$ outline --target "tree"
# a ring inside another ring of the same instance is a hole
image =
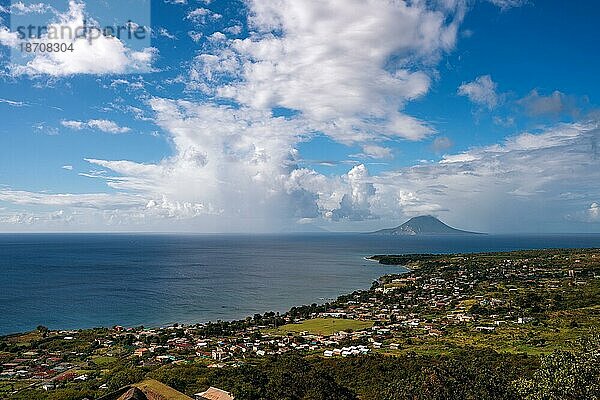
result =
[[[41,334],[43,338],[45,338],[49,332],[49,328],[46,327],[42,325],[40,325],[35,329]]]
[[[575,353],[564,351],[557,351],[549,355],[542,357],[540,368],[536,371],[531,379],[520,379],[515,384],[519,393],[527,400],[600,400],[600,341],[597,335],[586,342],[582,351]]]
[[[126,367],[122,367],[111,372],[107,382],[110,390],[116,390],[122,387],[141,381],[144,377],[144,373],[140,370],[135,368]]]

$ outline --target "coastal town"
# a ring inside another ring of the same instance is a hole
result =
[[[295,307],[285,313],[269,312],[252,316],[240,321],[221,321],[192,325],[175,325],[157,328],[119,326],[82,330],[51,330],[42,326],[31,332],[0,338],[0,398],[110,398],[111,393],[127,393],[122,390],[162,369],[180,365],[194,365],[215,370],[226,370],[260,362],[264,358],[293,354],[311,358],[335,359],[387,355],[447,353],[457,348],[491,349],[495,351],[538,355],[573,346],[585,333],[598,328],[600,284],[600,250],[541,250],[508,253],[431,255],[372,256],[374,262],[406,266],[408,273],[399,267],[398,274],[382,276],[369,289],[343,295],[333,302]],[[206,390],[221,390],[226,394],[230,388],[206,388],[202,391],[181,395],[201,399]],[[86,394],[61,397],[65,392]],[[131,387],[130,392],[142,389]]]

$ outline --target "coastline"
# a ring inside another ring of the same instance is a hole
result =
[[[0,307],[6,311],[6,316],[0,324],[2,334],[25,332],[40,324],[63,329],[91,328],[95,326],[112,326],[116,324],[157,326],[177,322],[194,322],[238,319],[268,310],[284,312],[291,307],[333,297],[369,286],[370,282],[394,270],[381,270],[363,257],[380,254],[432,252],[439,254],[488,252],[539,248],[600,247],[600,235],[556,236],[501,236],[469,238],[433,238],[378,237],[345,234],[339,235],[215,237],[211,236],[113,235],[56,235],[0,237],[0,288],[3,292]],[[35,296],[22,295],[35,292]]]
[[[116,323],[108,326],[97,326],[66,328],[54,327],[50,330],[57,332],[69,332],[86,331],[108,329],[113,329],[116,327],[128,329],[134,329],[142,326],[146,329],[164,329],[175,326],[186,327],[192,327],[196,326],[216,323],[220,321],[228,323],[235,323],[239,321],[243,321],[252,315],[245,315],[239,318],[213,319],[198,321],[193,320],[167,322],[163,324],[138,324],[132,325]],[[315,304],[322,306],[342,296],[348,296],[353,292],[370,290],[366,282],[365,285],[353,290],[351,293],[346,292],[340,293],[335,297],[321,297],[315,300],[310,304]],[[378,266],[385,267],[399,267],[406,270],[400,273],[402,274],[412,272],[412,270],[404,265],[396,265],[384,264],[375,259],[373,259],[374,255],[370,256],[362,256],[363,260],[377,263]],[[277,314],[285,314],[289,313],[291,309],[308,306],[306,304],[296,304],[285,310],[278,311],[268,310],[261,310],[263,314],[274,312]],[[4,334],[0,334],[0,339],[15,337],[27,334],[36,330],[26,330]],[[387,273],[381,275],[376,279],[379,280],[391,274]]]
[[[377,281],[381,281],[384,278],[391,275],[405,275],[413,272],[419,270],[419,266],[413,262],[410,268],[407,262],[401,263],[393,263],[385,262],[385,259],[393,259],[400,258],[403,260],[414,260],[418,261],[431,260],[452,256],[471,256],[481,254],[491,253],[485,252],[483,253],[455,253],[451,254],[417,253],[402,255],[379,255],[361,256],[362,260],[376,263],[380,266],[387,267],[399,267],[404,270],[398,274],[390,273],[383,273],[378,276]],[[252,317],[249,313],[237,318],[194,320],[181,320],[173,321],[157,324],[121,324],[117,323],[108,325],[101,325],[95,326],[67,328],[53,327],[52,330],[58,332],[64,332],[85,331],[99,329],[113,329],[115,326],[122,327],[134,328],[143,326],[146,329],[164,329],[174,326],[191,327],[224,322],[230,324],[246,320]],[[278,315],[287,315],[291,310],[308,306],[306,304],[295,304],[288,308],[280,311],[276,311],[263,309],[258,312],[265,314],[272,313]],[[336,300],[336,298],[330,297],[319,297],[311,303],[318,306],[322,306]],[[365,292],[371,290],[366,285],[349,292],[343,292],[338,295],[337,298],[348,296],[355,292]],[[24,330],[0,335],[0,338],[12,337],[27,334],[32,330]],[[523,251],[529,251],[576,250],[576,249],[535,249]],[[497,254],[506,252],[490,252]],[[582,250],[587,249],[594,249],[592,248],[582,248]]]
[[[527,360],[531,375],[546,354],[581,353],[579,344],[590,338],[590,332],[600,327],[597,316],[600,293],[600,249],[557,249],[470,254],[452,254],[415,261],[413,270],[396,274],[385,274],[367,289],[344,294],[332,302],[293,307],[283,314],[268,312],[239,320],[209,322],[205,324],[175,325],[158,328],[124,328],[54,331],[40,327],[37,331],[0,338],[6,370],[1,372],[10,384],[23,385],[26,381],[30,386],[23,389],[33,397],[50,384],[53,391],[71,388],[86,389],[90,378],[96,394],[106,394],[112,376],[126,367],[135,375],[128,384],[138,382],[145,377],[156,377],[164,383],[171,382],[162,373],[181,377],[189,367],[194,376],[217,373],[228,377],[242,365],[264,368],[264,373],[271,373],[270,365],[280,359],[286,369],[292,363],[314,362],[323,367],[344,369],[353,378],[365,366],[382,363],[396,364],[395,356],[409,363],[422,362],[426,365],[444,359],[452,366],[464,361],[467,355],[480,354],[473,367],[487,361],[491,367],[508,361],[507,367]],[[177,388],[191,394],[197,393],[195,377],[188,385]],[[345,384],[359,391],[371,387],[372,381],[356,386],[350,380]],[[235,389],[232,380],[222,380],[225,389]],[[547,302],[547,292],[563,294]],[[510,367],[517,378],[521,370]],[[509,388],[516,377],[507,381]]]

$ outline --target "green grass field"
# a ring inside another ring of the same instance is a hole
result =
[[[105,356],[101,356],[92,358],[93,362],[100,367],[105,367],[112,364],[119,359],[115,358],[117,357]]]
[[[355,331],[373,327],[373,321],[360,321],[349,319],[318,318],[316,319],[310,319],[298,324],[290,324],[279,327],[274,333],[282,334],[293,333],[298,333],[306,331],[312,334],[325,335],[330,335],[336,332],[352,330]]]

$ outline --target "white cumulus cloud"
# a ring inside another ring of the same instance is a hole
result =
[[[485,75],[477,78],[471,82],[461,84],[457,91],[459,95],[468,97],[471,102],[481,106],[485,106],[490,109],[495,108],[498,104],[499,100],[499,96],[497,92],[497,83],[493,81],[490,75]]]
[[[85,36],[76,36],[77,28],[84,26],[84,20],[91,21],[85,13],[85,3],[71,0],[68,11],[64,13],[57,13],[57,20],[48,25],[48,32],[70,32],[74,34],[56,38],[46,34],[34,41],[48,45],[64,44],[68,46],[72,45],[73,51],[45,52],[36,52],[31,59],[22,64],[13,64],[9,66],[13,75],[27,75],[36,76],[40,75],[61,76],[66,76],[78,74],[116,74],[134,72],[147,72],[152,70],[152,62],[156,55],[157,49],[149,47],[138,51],[130,49],[118,38],[101,34],[96,30],[89,29]],[[16,45],[13,34],[9,32],[3,32],[0,28],[0,41],[4,44]]]
[[[12,47],[16,47],[19,43],[19,38],[17,33],[16,32],[12,32],[5,27],[1,26],[0,27],[0,44],[5,46]]]
[[[292,0],[248,1],[250,10],[249,27],[252,33],[249,38],[232,40],[218,46],[212,54],[198,56],[190,74],[190,82],[195,88],[213,92],[222,97],[233,98],[242,104],[256,109],[287,108],[299,112],[311,126],[342,142],[366,141],[375,137],[391,137],[418,140],[435,132],[429,124],[399,111],[406,102],[421,97],[429,90],[433,69],[441,54],[454,48],[458,28],[464,13],[463,2],[446,2],[444,7],[436,8],[425,2],[362,0],[308,0],[300,2]],[[217,84],[224,75],[231,79],[231,83],[221,86]]]
[[[390,148],[372,144],[366,144],[362,146],[363,154],[361,155],[375,159],[388,159],[393,157],[392,151]]]

